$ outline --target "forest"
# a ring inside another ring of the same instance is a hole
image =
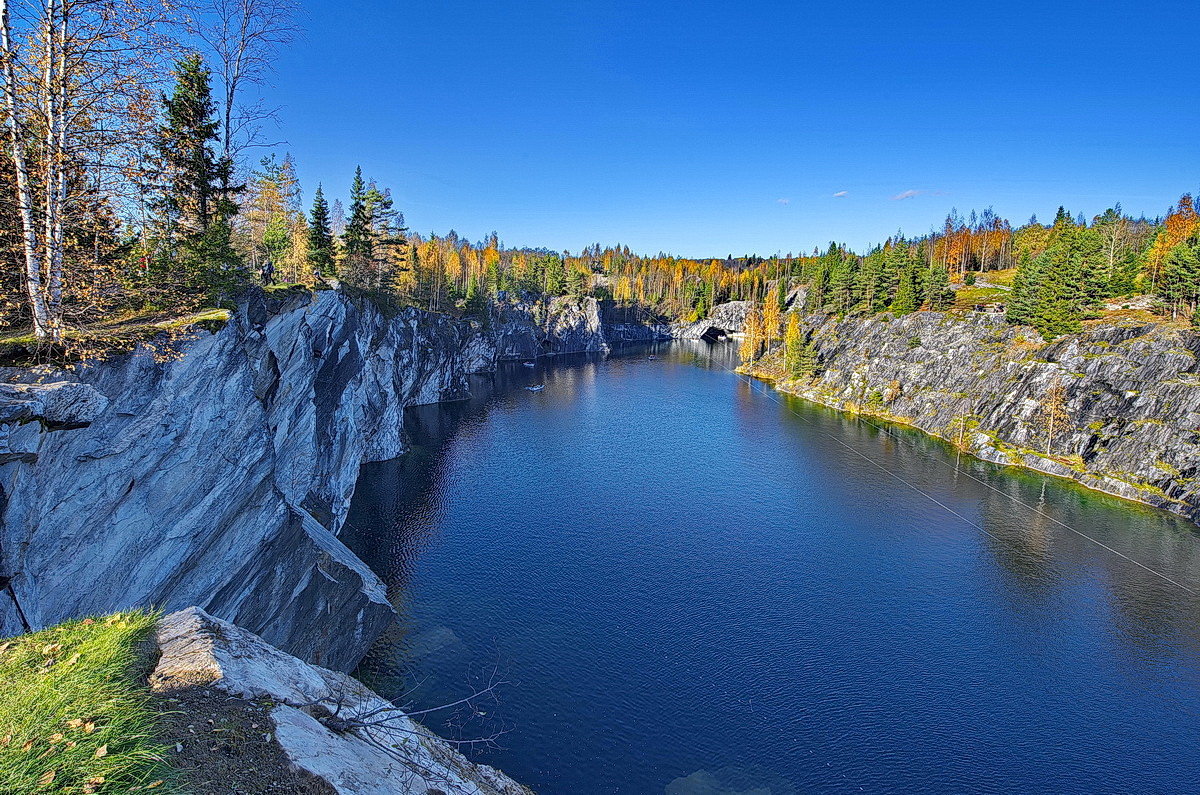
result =
[[[506,247],[495,231],[481,240],[411,231],[390,190],[359,169],[341,187],[318,185],[306,204],[294,160],[264,139],[274,111],[257,96],[269,82],[272,57],[298,33],[291,0],[206,0],[188,7],[146,0],[49,0],[15,9],[0,3],[0,93],[7,141],[0,165],[0,238],[5,264],[0,281],[0,320],[9,335],[30,335],[39,344],[85,348],[79,331],[109,320],[172,315],[231,306],[246,288],[288,285],[355,290],[392,305],[488,318],[488,304],[514,297],[589,296],[660,319],[694,321],[725,300],[753,300],[758,349],[784,337],[785,310],[845,315],[972,308],[965,296],[1005,313],[1010,322],[1033,325],[1048,338],[1077,330],[1114,298],[1153,295],[1153,311],[1173,319],[1200,323],[1200,219],[1188,194],[1158,218],[1129,217],[1119,205],[1089,219],[1060,208],[1050,224],[1034,218],[1018,226],[992,212],[950,213],[942,225],[916,237],[897,234],[862,254],[836,242],[805,255],[686,258],[663,253],[643,256],[622,245],[589,245],[578,252]]]

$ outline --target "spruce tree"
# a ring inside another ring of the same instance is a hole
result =
[[[955,295],[950,286],[949,273],[944,265],[936,264],[929,271],[927,286],[927,299],[930,310],[941,311],[949,309],[953,304]]]
[[[176,82],[171,95],[163,95],[163,123],[159,128],[155,143],[156,164],[165,178],[157,204],[173,228],[186,235],[204,232],[212,218],[224,166],[218,162],[212,146],[217,140],[218,123],[211,94],[210,75],[199,55],[192,55],[178,61],[175,72]]]
[[[1181,314],[1190,315],[1194,321],[1195,313],[1200,307],[1200,240],[1193,238],[1174,247],[1168,255],[1164,264],[1162,276],[1162,296],[1171,307],[1173,318]]]
[[[367,200],[367,189],[363,179],[361,167],[357,167],[351,189],[349,215],[343,237],[347,260],[370,260],[374,254],[372,238],[370,210]]]
[[[913,271],[910,267],[905,267],[900,271],[897,289],[890,307],[891,311],[900,314],[905,314],[915,311],[919,306]]]
[[[334,242],[329,213],[329,206],[325,198],[321,185],[318,185],[314,198],[308,232],[308,260],[313,272],[322,276],[330,277],[335,275]]]
[[[1036,258],[1023,257],[1015,276],[1006,309],[1006,319],[1009,323],[1023,325],[1033,325],[1037,300],[1041,287],[1043,268],[1045,261],[1044,253]]]
[[[229,197],[232,164],[217,157],[213,148],[218,128],[210,83],[210,74],[199,55],[190,55],[177,63],[176,82],[171,95],[163,95],[163,121],[155,141],[156,165],[164,178],[156,206],[163,214],[166,225],[166,238],[178,242],[176,254],[178,269],[186,287],[206,292],[211,302],[224,302],[246,279],[238,256],[233,247],[231,218],[238,209]]]

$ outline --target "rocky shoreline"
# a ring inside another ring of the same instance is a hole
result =
[[[867,318],[807,317],[804,326],[820,358],[819,374],[811,379],[789,377],[783,370],[782,351],[776,349],[743,371],[773,383],[776,389],[829,407],[915,427],[992,463],[1022,467],[1076,481],[1089,488],[1200,520],[1200,334],[1163,324],[1123,323],[1090,325],[1084,332],[1047,343],[1031,328],[1007,325],[1001,317],[979,313],[957,314],[921,312],[897,317],[883,315]]]

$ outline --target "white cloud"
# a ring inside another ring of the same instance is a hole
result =
[[[927,191],[921,190],[916,190],[910,189],[891,197],[893,201],[908,199],[924,194]]]
[[[788,198],[779,198],[775,201],[780,204],[782,205],[786,205],[790,204],[790,199]]]
[[[842,198],[848,196],[849,192],[848,190],[841,190],[832,194],[832,197],[837,198]]]

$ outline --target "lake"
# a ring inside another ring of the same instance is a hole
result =
[[[370,652],[357,674],[376,689],[422,710],[459,699],[495,679],[505,682],[474,705],[422,716],[430,727],[451,738],[497,738],[493,744],[462,746],[471,758],[496,766],[542,793],[665,793],[679,795],[908,791],[1109,792],[1200,791],[1200,531],[1183,519],[1033,473],[1002,468],[970,458],[914,430],[876,425],[787,396],[733,374],[735,346],[672,343],[500,368],[495,378],[478,378],[472,400],[410,410],[411,452],[397,460],[364,466],[343,538],[386,582],[401,618]]]

